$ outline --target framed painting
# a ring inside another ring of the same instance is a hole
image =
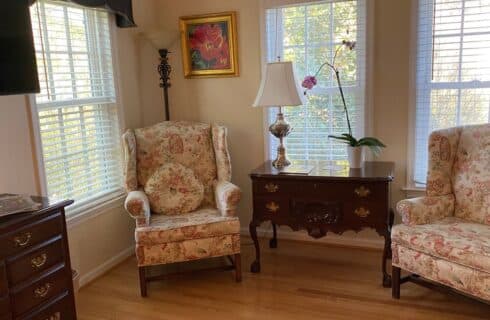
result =
[[[225,12],[221,13],[204,15],[181,17],[180,22],[181,43],[182,47],[184,74],[186,78],[205,77],[215,77],[238,76],[239,74],[237,45],[236,12]]]

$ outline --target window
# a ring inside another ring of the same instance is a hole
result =
[[[112,64],[109,17],[106,12],[63,3],[41,0],[31,7],[31,13],[41,92],[34,97],[38,116],[46,185],[48,196],[56,199],[69,198],[76,200],[76,206],[93,203],[99,199],[121,192],[122,178],[120,142],[115,89]]]
[[[428,138],[431,131],[456,126],[489,122],[490,97],[490,0],[419,0],[418,17],[418,35],[416,81],[415,151],[414,168],[412,178],[415,186],[424,186],[426,181],[428,158]]]
[[[359,136],[364,133],[365,67],[365,0],[337,0],[310,2],[298,0],[292,6],[288,0],[286,6],[277,7],[278,1],[268,0],[266,4],[266,17],[265,30],[266,34],[267,62],[277,61],[277,57],[284,61],[292,61],[299,81],[306,75],[313,75],[324,61],[331,61],[336,48],[345,40],[357,40],[356,50],[352,51],[342,51],[336,61],[341,70],[341,77],[355,135]],[[329,68],[323,68],[318,77],[319,83],[309,94],[306,104],[300,107],[286,107],[283,112],[294,129],[286,141],[289,159],[296,163],[306,160],[346,161],[347,157],[345,145],[327,138],[329,134],[340,134],[348,131],[340,95],[334,76]],[[274,156],[278,141],[269,135],[269,157]],[[269,123],[275,122],[277,110],[271,108],[267,115]]]

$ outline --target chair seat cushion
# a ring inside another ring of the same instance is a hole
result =
[[[200,206],[204,196],[204,187],[195,174],[193,170],[178,163],[168,163],[161,166],[153,173],[144,186],[144,190],[148,197],[152,211],[160,214],[175,215],[187,213],[195,210]]]
[[[136,243],[144,245],[154,245],[187,240],[207,238],[233,234],[238,234],[240,231],[240,223],[237,217],[226,217],[222,216],[217,209],[211,208],[205,208],[189,213],[177,216],[152,215],[149,226],[135,228],[135,235]]]
[[[490,272],[490,226],[477,223],[473,223],[454,217],[449,217],[433,223],[413,226],[409,226],[402,224],[393,227],[392,232],[392,242],[396,245],[402,246],[439,258],[454,262],[464,266],[477,269],[486,272]]]

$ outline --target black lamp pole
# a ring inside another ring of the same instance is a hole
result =
[[[169,105],[168,94],[168,90],[171,86],[170,79],[170,74],[172,69],[168,61],[168,53],[169,53],[168,49],[159,49],[160,59],[160,63],[158,66],[158,70],[160,77],[160,87],[163,88],[164,100],[166,120],[170,120]]]

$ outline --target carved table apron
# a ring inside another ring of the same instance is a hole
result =
[[[251,173],[253,192],[253,217],[250,223],[249,228],[256,252],[256,259],[251,265],[251,271],[255,273],[260,272],[260,250],[256,228],[265,221],[271,221],[273,228],[273,236],[269,244],[271,248],[277,248],[277,238],[276,225],[285,225],[295,230],[306,230],[311,237],[318,238],[325,236],[329,232],[340,234],[350,230],[358,232],[365,228],[373,228],[379,235],[384,237],[384,248],[382,258],[382,282],[385,287],[391,287],[391,278],[386,269],[387,259],[391,258],[391,229],[393,222],[393,212],[390,208],[390,186],[393,179],[394,164],[390,162],[365,162],[361,169],[351,169],[326,162],[309,162],[314,168],[308,175],[284,174],[272,167],[271,162],[267,161]]]

